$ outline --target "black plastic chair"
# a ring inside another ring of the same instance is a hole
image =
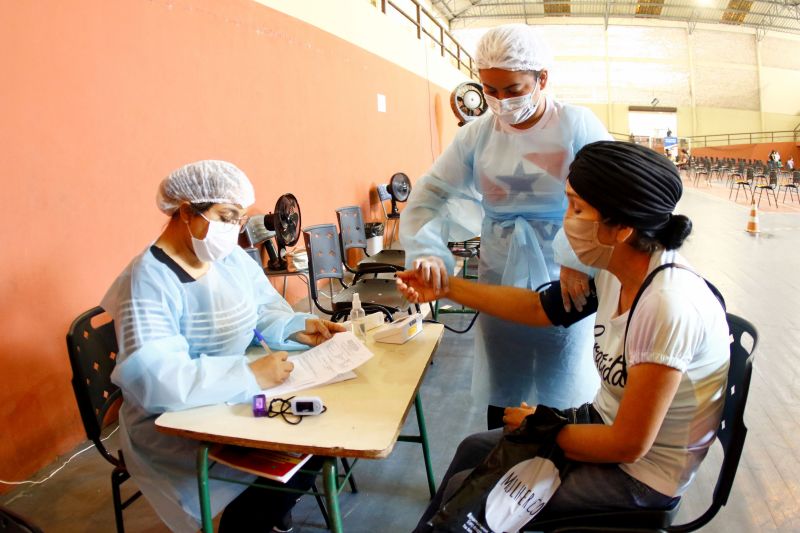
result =
[[[117,532],[124,533],[122,511],[142,494],[138,491],[123,502],[121,498],[120,487],[130,476],[127,470],[121,450],[113,454],[107,450],[101,439],[102,429],[116,421],[116,412],[112,417],[107,417],[111,408],[122,401],[121,391],[111,381],[111,374],[115,366],[118,349],[113,322],[100,307],[95,307],[76,318],[70,327],[67,337],[67,346],[73,374],[72,385],[87,438],[92,441],[100,454],[114,467],[111,476],[112,491]]]
[[[366,312],[382,311],[390,321],[393,313],[409,304],[396,288],[395,279],[359,279],[349,286],[344,283],[344,267],[339,245],[336,227],[332,224],[321,224],[304,228],[303,233],[309,262],[308,269],[312,298],[317,308],[324,313],[332,316],[333,321],[346,317],[352,306],[353,294],[358,293],[363,307]],[[317,282],[324,279],[338,280],[343,289],[335,294],[331,294],[331,309],[325,308],[320,303]]]
[[[786,203],[786,196],[788,191],[789,193],[790,200],[793,200],[793,195],[798,198],[799,203],[800,201],[800,194],[798,194],[798,186],[800,186],[800,171],[792,171],[792,181],[783,185],[784,191],[783,202]]]
[[[453,256],[457,257],[461,262],[461,269],[460,274],[463,279],[478,279],[478,275],[468,273],[470,261],[475,258],[480,258],[480,237],[476,237],[465,241],[448,242],[447,246]],[[476,311],[463,305],[455,308],[451,307],[444,307],[440,308],[438,299],[430,304],[432,312],[432,318],[437,321],[440,314],[475,314]]]
[[[738,164],[731,163],[731,169],[726,179],[726,185],[731,185],[735,181],[744,179],[745,175],[745,167],[744,162],[740,161],[739,160]]]
[[[696,186],[699,184],[700,176],[705,176],[706,184],[711,186],[711,182],[712,166],[710,161],[706,160],[705,162],[700,164],[695,170],[693,181],[693,185]]]
[[[753,191],[752,190],[754,178],[754,172],[752,168],[747,168],[744,175],[740,175],[738,178],[731,182],[731,185],[729,195],[729,200],[733,192],[735,186],[736,188],[736,195],[734,199],[735,203],[738,199],[738,195],[740,191],[744,191],[746,200],[748,199],[748,192],[752,198]]]
[[[116,420],[116,415],[106,420],[106,416],[114,405],[122,402],[121,390],[112,383],[110,377],[115,366],[118,346],[113,322],[101,307],[96,307],[78,316],[72,324],[67,335],[67,345],[73,373],[72,384],[87,436],[94,444],[103,457],[114,466],[111,479],[117,532],[124,533],[122,511],[141,495],[140,490],[123,502],[120,493],[120,485],[130,477],[125,465],[121,449],[117,451],[117,455],[111,454],[104,445],[100,437],[102,429]],[[346,458],[341,459],[345,474],[350,474],[349,483],[353,494],[358,492],[355,477],[350,472],[351,467]],[[326,525],[330,527],[328,514],[315,484],[313,484],[314,494]],[[0,533],[5,533],[4,529],[0,528]],[[10,528],[9,532],[18,531]],[[22,528],[21,532],[29,531]],[[33,532],[41,531],[35,528]]]
[[[0,505],[0,533],[43,533],[41,529],[25,518]]]
[[[760,184],[756,186],[756,190],[757,190],[759,194],[758,205],[760,206],[761,198],[765,190],[767,193],[768,205],[771,205],[771,202],[769,198],[770,192],[775,200],[776,206],[777,208],[778,204],[777,198],[778,180],[777,171],[771,170],[769,173],[768,183],[764,184]]]
[[[730,362],[725,402],[719,429],[716,436],[722,446],[723,458],[710,506],[701,516],[685,524],[671,525],[678,511],[678,506],[667,510],[654,510],[605,512],[536,521],[526,526],[526,531],[545,531],[549,532],[572,531],[646,531],[683,532],[696,531],[710,522],[722,507],[727,504],[743,449],[747,430],[744,421],[744,414],[751,379],[753,354],[758,340],[757,330],[749,321],[728,312],[727,320],[732,340],[730,348]],[[751,347],[747,347],[743,342],[744,335],[751,337]]]
[[[348,206],[336,209],[339,230],[340,248],[345,268],[355,275],[355,281],[365,275],[402,271],[405,267],[405,250],[393,250],[389,249],[383,250],[372,256],[367,255],[367,245],[365,227],[360,206]],[[359,261],[355,269],[350,268],[346,261],[347,251],[351,249],[361,249],[366,257]]]

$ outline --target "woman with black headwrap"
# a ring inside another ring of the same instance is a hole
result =
[[[533,326],[570,325],[596,312],[594,349],[591,354],[602,383],[593,402],[578,409],[585,419],[565,426],[556,437],[570,464],[560,486],[543,511],[549,513],[671,507],[686,490],[714,438],[722,411],[729,355],[727,323],[723,307],[702,278],[677,251],[692,229],[688,217],[672,214],[683,190],[677,168],[661,154],[631,143],[599,141],[582,148],[571,165],[566,190],[570,204],[564,217],[564,231],[580,261],[599,270],[593,284],[596,298],[582,311],[564,312],[558,283],[541,293],[517,288],[485,285],[452,279],[446,294],[438,293],[413,270],[400,274],[398,284],[410,301],[425,301],[444,296],[491,314]],[[480,464],[501,437],[501,429],[470,436],[461,443],[437,495],[420,522],[420,531],[470,470]],[[523,406],[505,409],[505,426],[515,429],[536,407]]]

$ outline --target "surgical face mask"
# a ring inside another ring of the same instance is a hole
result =
[[[535,104],[532,99],[535,89],[531,93],[521,96],[503,99],[501,100],[489,95],[484,95],[486,99],[488,106],[497,117],[506,124],[513,125],[524,122],[534,115],[538,107],[541,100],[541,92]]]
[[[201,213],[200,216],[207,220],[209,225],[207,233],[204,239],[197,239],[192,235],[192,243],[195,254],[201,261],[208,262],[213,262],[223,258],[230,254],[238,244],[239,228],[239,224],[232,224],[214,220],[210,220]]]
[[[609,263],[614,249],[613,245],[604,244],[598,241],[598,231],[600,226],[600,222],[572,217],[565,217],[563,227],[566,236],[579,260],[586,265],[602,269],[606,269]]]

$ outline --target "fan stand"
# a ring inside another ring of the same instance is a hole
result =
[[[271,271],[285,271],[287,268],[287,262],[275,249],[271,240],[265,242],[265,246],[268,256],[267,268]]]
[[[392,249],[392,244],[395,240],[399,240],[399,227],[400,213],[397,205],[397,201],[392,196],[391,201],[391,211],[386,214],[388,235],[387,249]],[[390,222],[393,222],[390,230],[388,227]]]
[[[386,216],[389,218],[398,218],[400,217],[400,213],[398,208],[396,199],[393,196],[391,199],[391,212]]]

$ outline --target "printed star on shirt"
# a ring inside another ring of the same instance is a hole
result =
[[[521,160],[512,175],[498,175],[495,179],[500,182],[505,184],[510,188],[510,192],[515,193],[530,191],[532,192],[534,187],[535,182],[539,180],[540,175],[536,173],[526,174],[524,168],[523,162]]]
[[[535,152],[526,154],[522,157],[536,165],[552,176],[561,177],[563,182],[562,170],[567,156],[566,151],[562,150],[551,152]]]

